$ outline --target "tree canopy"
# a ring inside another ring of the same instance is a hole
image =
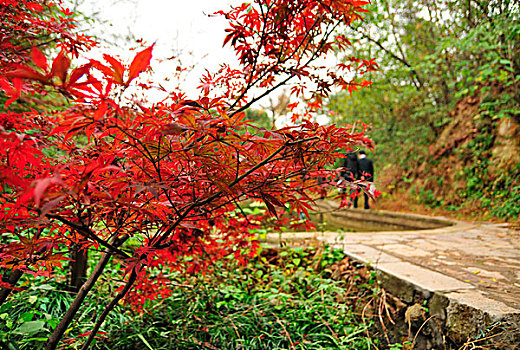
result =
[[[518,198],[519,188],[517,148],[506,149],[507,145],[513,145],[518,138],[512,126],[506,126],[509,121],[516,125],[520,119],[519,70],[520,10],[518,1],[384,1],[372,5],[367,25],[356,28],[349,39],[356,43],[357,56],[375,58],[381,69],[368,75],[374,83],[371,89],[352,95],[340,92],[329,99],[328,108],[335,112],[335,120],[351,124],[360,119],[370,125],[370,133],[378,147],[373,157],[381,167],[388,166],[387,178],[382,180],[388,185],[409,188],[412,182],[412,196],[430,205],[456,209],[463,205],[491,207],[498,216],[515,217],[520,211],[513,203]],[[503,203],[497,197],[499,193],[514,193],[510,205],[499,208]],[[500,135],[503,128],[512,130],[509,134]],[[488,199],[479,203],[484,196]]]

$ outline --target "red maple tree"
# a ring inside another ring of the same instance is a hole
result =
[[[263,201],[272,216],[284,211],[306,215],[321,187],[317,184],[332,182],[337,174],[325,168],[339,156],[339,151],[359,145],[372,146],[364,134],[351,129],[316,124],[310,117],[321,108],[321,103],[335,85],[352,91],[371,82],[344,78],[344,71],[354,71],[359,75],[374,69],[374,63],[351,58],[350,63],[327,69],[318,61],[325,55],[344,50],[352,45],[341,32],[354,21],[360,19],[366,1],[344,0],[261,0],[217,12],[230,21],[224,43],[236,51],[241,67],[236,68],[223,64],[218,72],[205,74],[201,80],[199,97],[190,99],[181,91],[173,91],[161,103],[149,104],[132,101],[127,94],[129,86],[152,89],[138,77],[149,68],[153,46],[142,49],[129,64],[106,54],[103,62],[93,60],[75,68],[70,58],[93,45],[89,39],[73,34],[73,22],[67,19],[68,11],[49,1],[1,1],[0,12],[10,37],[1,44],[0,88],[4,91],[6,111],[0,113],[0,221],[0,232],[10,240],[0,246],[1,267],[10,274],[2,283],[6,298],[22,273],[47,274],[70,258],[75,260],[89,250],[98,250],[102,253],[89,277],[81,282],[71,306],[47,342],[46,349],[54,349],[86,297],[112,257],[124,263],[126,282],[98,319],[83,348],[87,349],[107,315],[122,298],[138,306],[145,300],[168,295],[167,271],[198,271],[208,269],[215,260],[231,255],[239,261],[246,261],[255,251],[257,244],[249,231],[254,220],[243,212],[240,204],[247,199]],[[296,113],[296,103],[291,104],[296,125],[274,130],[259,129],[245,119],[244,111],[261,98],[290,83],[292,94],[305,102],[305,113]],[[31,108],[39,96],[62,95],[61,108]],[[51,60],[39,47],[47,34],[53,37],[55,57]],[[62,16],[45,17],[45,11],[51,7],[58,8]],[[26,26],[41,28],[40,32],[26,31]]]

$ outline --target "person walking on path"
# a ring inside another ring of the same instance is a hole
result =
[[[366,156],[366,152],[362,150],[359,153],[358,161],[359,167],[359,179],[365,181],[369,182],[373,182],[374,173],[374,169],[372,160]],[[363,191],[364,195],[364,209],[369,209],[369,197],[366,191]],[[358,195],[354,199],[354,208],[357,208],[358,200]]]
[[[359,168],[358,159],[356,153],[348,152],[345,158],[343,158],[341,166],[343,169],[340,173],[340,179],[338,183],[340,193],[345,193],[347,187],[349,187],[349,183],[353,182],[358,179],[359,175]],[[351,190],[349,197],[348,207],[351,207],[352,203],[353,194]]]
[[[359,174],[359,166],[358,159],[356,153],[350,152],[348,154],[347,152],[347,157],[343,159],[343,165],[344,170],[341,172],[342,178],[350,182],[354,181],[358,178]]]

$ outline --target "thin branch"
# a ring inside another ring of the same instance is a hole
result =
[[[102,274],[112,255],[111,251],[107,251],[102,253],[100,260],[87,280],[81,287],[71,305],[45,344],[45,350],[55,350],[60,340],[74,318],[77,312],[80,308],[84,300]],[[128,234],[124,236],[113,240],[112,243],[115,246],[120,246],[129,238]]]
[[[132,257],[117,247],[102,239],[92,232],[89,228],[75,223],[58,215],[54,214],[46,214],[45,216],[59,221],[64,224],[75,230],[84,236],[92,239],[104,247],[126,259],[127,259]]]
[[[410,68],[411,72],[412,80],[417,90],[421,89],[424,83],[422,79],[418,73],[406,59],[397,55],[391,51],[381,44],[378,40],[374,39],[368,35],[361,32],[359,29],[353,28],[353,30],[359,33],[364,38],[375,44],[379,47],[386,53],[396,60],[400,62],[409,68]],[[417,79],[417,83],[413,78],[415,77]]]
[[[86,350],[90,345],[94,339],[99,329],[104,322],[107,316],[119,302],[128,292],[136,281],[137,275],[135,268],[131,272],[129,279],[122,290],[118,294],[107,306],[103,312],[97,320],[92,331],[90,332],[89,336],[86,341],[81,348],[81,350]]]
[[[173,231],[187,216],[192,210],[198,207],[202,206],[211,202],[222,195],[224,191],[219,191],[211,196],[203,200],[196,201],[186,208],[181,216],[163,233],[159,239],[153,246],[158,249],[161,249],[167,246],[162,243]],[[315,136],[304,139],[295,141],[287,142],[281,146],[269,156],[260,162],[240,176],[227,186],[230,188],[237,184],[242,180],[258,169],[267,164],[278,154],[286,148],[286,147],[309,141],[319,139]]]

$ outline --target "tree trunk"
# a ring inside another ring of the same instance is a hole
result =
[[[24,273],[20,270],[15,270],[10,273],[9,278],[7,278],[5,282],[9,283],[10,285],[15,286],[16,284],[23,274]],[[0,291],[0,305],[2,305],[6,300],[12,291],[12,289],[10,288],[2,288]]]
[[[64,333],[72,321],[84,300],[102,273],[112,255],[111,253],[105,252],[102,256],[89,278],[80,288],[73,302],[47,341],[45,346],[45,350],[55,350]]]
[[[107,316],[124,296],[127,294],[136,280],[137,276],[137,273],[134,268],[127,282],[124,287],[105,309],[98,319],[92,331],[91,331],[87,340],[81,348],[81,350],[87,350],[94,339],[96,335]]]
[[[71,249],[71,258],[74,259],[70,262],[69,267],[70,274],[69,275],[68,287],[69,291],[77,293],[85,282],[87,278],[88,258],[88,250],[82,249],[78,246],[72,246]]]

